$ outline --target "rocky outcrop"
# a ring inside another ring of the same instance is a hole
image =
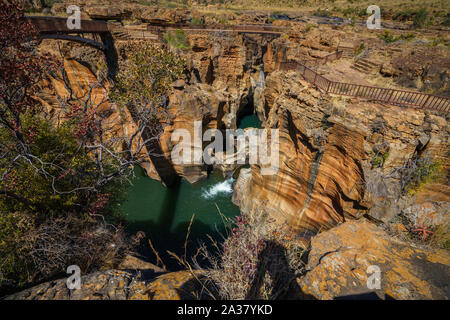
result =
[[[447,48],[432,47],[419,43],[413,47],[408,47],[403,50],[402,54],[394,57],[389,61],[383,65],[382,73],[395,75],[397,77],[396,81],[404,86],[416,88],[422,91],[431,92],[442,95],[448,96],[450,91],[449,87],[450,83],[450,59]]]
[[[110,270],[86,275],[81,277],[81,285],[80,289],[68,289],[66,279],[62,279],[45,283],[6,297],[5,300],[178,300],[182,299],[184,300],[195,299],[198,295],[199,287],[199,283],[196,278],[192,273],[185,271],[174,272],[155,276],[154,271],[142,270],[135,271],[117,270]]]
[[[177,52],[186,60],[186,72],[184,78],[175,82],[169,98],[168,111],[173,117],[171,123],[167,124],[160,139],[161,149],[166,160],[162,169],[160,164],[156,170],[154,160],[149,157],[146,150],[142,151],[142,165],[151,179],[162,180],[160,175],[173,170],[180,176],[193,183],[207,176],[208,168],[203,164],[185,165],[176,165],[171,162],[171,152],[176,142],[171,141],[171,133],[177,129],[186,129],[194,136],[194,121],[202,121],[203,132],[211,128],[223,129],[228,128],[236,129],[239,116],[244,112],[252,112],[253,97],[256,89],[259,93],[257,101],[261,101],[261,87],[256,88],[261,75],[261,66],[264,62],[271,63],[271,57],[264,58],[271,37],[203,32],[190,33],[186,31],[186,37],[191,49]],[[42,96],[42,103],[49,105],[49,113],[58,110],[55,94],[66,97],[71,94],[66,87],[70,87],[75,97],[86,96],[90,86],[97,81],[100,72],[98,56],[92,53],[92,49],[82,49],[79,44],[65,43],[62,50],[67,57],[64,66],[68,84],[65,87],[62,74],[52,80],[53,91],[48,89]],[[108,109],[110,116],[107,121],[111,132],[119,136],[123,136],[134,131],[134,124],[128,111],[119,112],[114,104],[104,103],[103,109]],[[122,59],[126,59],[130,46],[120,41],[116,41],[116,47]],[[100,101],[106,97],[109,87],[107,83],[106,90],[97,87],[93,93],[94,101]],[[55,50],[47,43],[43,43],[40,50],[47,51]]]
[[[412,109],[405,109],[393,106],[384,106],[358,100],[325,96],[300,79],[299,75],[294,72],[285,73],[275,72],[266,78],[264,99],[268,110],[266,126],[280,129],[280,171],[274,176],[262,176],[257,166],[251,167],[251,178],[242,179],[245,185],[238,182],[236,190],[241,210],[248,213],[254,212],[264,203],[264,210],[281,223],[286,223],[306,239],[320,230],[328,229],[344,221],[368,214],[380,220],[387,221],[405,209],[411,199],[403,199],[398,178],[390,177],[395,169],[404,165],[411,159],[419,155],[428,153],[434,160],[443,162],[448,169],[448,127],[445,118]],[[386,154],[383,163],[376,163],[375,154]],[[419,139],[425,134],[431,139],[422,147]],[[439,201],[449,201],[449,192],[442,192]],[[444,179],[439,185],[448,190]]]
[[[416,246],[393,237],[384,230],[383,226],[378,226],[363,219],[344,223],[330,230],[313,237],[307,252],[307,263],[305,269],[296,279],[296,283],[285,298],[292,299],[448,299],[450,295],[450,283],[448,275],[450,264],[450,256],[448,251]],[[80,289],[68,290],[65,279],[48,282],[6,297],[7,300],[172,300],[206,299],[211,298],[205,292],[211,292],[202,287],[206,280],[202,271],[184,271],[164,273],[157,267],[133,257],[124,260],[119,269],[99,272],[82,276]]]
[[[401,299],[450,299],[450,282],[449,278],[450,258],[448,251],[415,247],[391,237],[381,228],[366,221],[350,221],[317,236],[312,239],[305,275],[298,279],[298,283],[305,294],[309,294],[318,299]],[[380,285],[378,289],[374,273],[380,271]]]

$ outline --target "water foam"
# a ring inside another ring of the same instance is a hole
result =
[[[233,191],[232,185],[234,181],[233,177],[226,180],[218,183],[214,185],[207,189],[203,189],[202,195],[201,196],[206,199],[211,199],[215,197],[220,194],[231,194]]]

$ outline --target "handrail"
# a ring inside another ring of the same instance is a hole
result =
[[[428,109],[443,112],[448,112],[450,108],[450,100],[449,98],[418,92],[403,90],[383,88],[372,86],[347,83],[342,82],[332,81],[324,77],[300,62],[294,61],[284,61],[280,63],[280,69],[285,71],[294,70],[301,72],[303,78],[317,87],[323,90],[327,93],[364,98],[381,102],[393,105],[403,105],[412,106],[421,109]]]
[[[278,26],[268,25],[256,25],[236,25],[214,24],[207,25],[203,24],[172,23],[161,22],[159,23],[150,23],[146,26],[148,31],[155,31],[173,29],[197,30],[210,31],[222,31],[258,33],[267,33],[280,34],[287,28]]]
[[[108,27],[108,23],[104,21],[90,20],[81,20],[80,22],[81,28],[74,30],[68,28],[67,23],[67,18],[59,17],[32,16],[31,16],[24,17],[33,24],[41,34],[46,33],[105,33],[109,32]]]

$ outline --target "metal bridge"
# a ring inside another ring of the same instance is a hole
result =
[[[40,39],[56,39],[67,40],[86,44],[101,50],[106,51],[108,48],[104,41],[103,37],[110,33],[107,23],[103,21],[81,20],[80,29],[69,29],[67,25],[67,18],[57,17],[30,16],[26,18],[38,29]]]
[[[57,39],[73,41],[83,43],[97,48],[103,50],[107,49],[102,40],[98,39],[98,35],[110,34],[113,31],[117,31],[117,26],[104,21],[94,20],[81,20],[80,29],[69,29],[67,25],[67,18],[57,17],[30,16],[26,18],[36,27],[39,32],[40,39]],[[173,30],[180,29],[192,31],[213,32],[230,32],[244,34],[260,34],[276,36],[280,36],[286,28],[269,25],[223,25],[219,24],[209,25],[175,24],[160,21],[147,24],[146,30],[155,34],[156,40],[165,30]]]

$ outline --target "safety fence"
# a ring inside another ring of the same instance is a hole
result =
[[[280,69],[285,71],[294,70],[300,72],[303,78],[310,83],[328,93],[356,97],[363,98],[393,105],[410,106],[418,108],[435,110],[441,112],[448,112],[450,108],[450,99],[446,97],[442,97],[418,92],[394,89],[383,88],[372,86],[363,85],[339,82],[329,80],[300,62],[296,61],[287,61],[280,64]]]
[[[214,24],[198,24],[176,23],[153,23],[147,25],[147,30],[154,32],[160,32],[165,30],[176,29],[180,29],[196,31],[217,31],[251,33],[268,33],[280,35],[287,28],[278,26],[266,25],[236,25]]]

